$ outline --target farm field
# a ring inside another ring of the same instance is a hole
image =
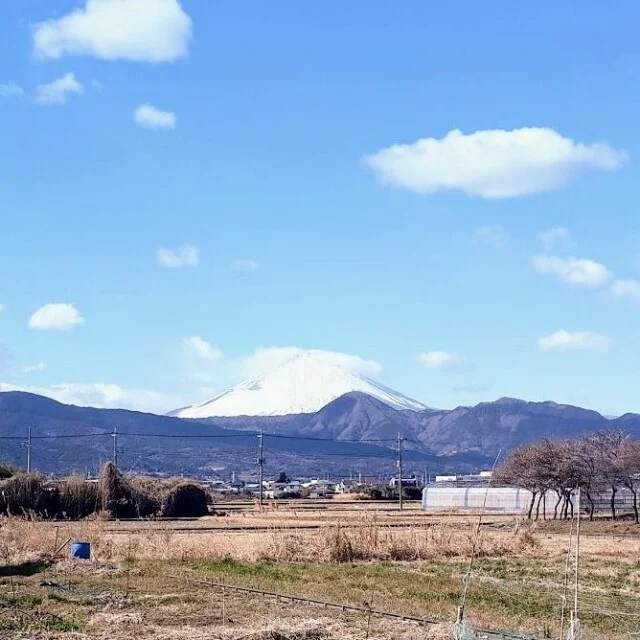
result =
[[[425,515],[417,503],[408,502],[401,513],[393,503],[348,502],[335,500],[268,504],[260,511],[254,503],[229,502],[214,505],[219,515],[193,520],[147,521],[30,522],[17,519],[0,520],[0,637],[41,638],[200,638],[297,638],[450,638],[473,545],[478,516],[453,514]],[[516,638],[519,633],[538,638],[559,638],[565,577],[568,523],[542,522],[529,525],[511,516],[484,517],[468,594],[466,616],[475,626],[506,633],[481,638]],[[640,619],[640,542],[631,523],[585,522],[581,550],[580,612],[585,639],[633,638]],[[68,539],[91,541],[94,557],[90,562],[69,560],[64,544]],[[357,611],[313,604],[306,599],[351,606]],[[369,610],[398,614],[410,620],[380,617]],[[287,597],[240,591],[233,587],[253,589]]]

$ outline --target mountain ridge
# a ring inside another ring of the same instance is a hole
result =
[[[220,417],[203,420],[211,424],[241,430],[260,423],[284,435],[323,435],[340,441],[360,434],[367,438],[391,440],[400,435],[407,440],[407,447],[440,455],[475,452],[484,455],[495,455],[499,450],[511,448],[532,440],[544,437],[566,437],[607,427],[624,427],[640,436],[640,416],[610,420],[595,411],[571,405],[564,405],[552,401],[532,402],[513,398],[506,402],[502,398],[492,402],[483,402],[471,407],[461,406],[448,410],[426,410],[419,412],[397,410],[359,392],[350,392],[337,399],[313,415],[272,417],[266,423],[263,418],[249,417]]]
[[[25,392],[0,392],[0,462],[24,463],[27,427],[32,427],[34,468],[51,473],[95,473],[102,462],[113,459],[113,429],[117,427],[119,458],[122,467],[136,472],[174,474],[185,472],[202,476],[255,471],[259,426],[254,430],[238,430],[213,424],[121,409],[102,409],[63,404],[52,399]],[[342,473],[351,470],[365,472],[384,467],[386,473],[392,473],[394,456],[392,452],[376,443],[358,442],[336,442],[330,439],[305,439],[270,437],[265,433],[268,463],[277,471],[284,469],[292,473],[309,473],[320,476],[329,469]],[[407,459],[421,465],[428,463],[432,469],[444,469],[448,463],[438,461],[432,453],[417,452]]]
[[[603,428],[621,428],[636,437],[640,437],[640,415],[629,413],[614,419],[608,419],[595,411],[553,402],[530,402],[514,399],[480,403],[475,406],[417,412],[395,409],[378,399],[360,392],[345,393],[315,413],[281,416],[223,417],[194,420],[116,409],[98,409],[65,405],[44,397],[21,392],[0,392],[0,427],[2,459],[18,463],[24,455],[23,441],[26,437],[26,425],[31,425],[38,440],[34,452],[47,452],[47,470],[74,469],[84,460],[91,459],[93,466],[100,460],[110,459],[112,454],[111,430],[116,426],[123,439],[123,459],[131,469],[175,473],[185,469],[204,476],[219,470],[254,470],[258,431],[266,434],[269,463],[293,471],[324,473],[352,471],[393,473],[397,437],[403,437],[408,469],[413,464],[420,473],[427,465],[432,472],[478,470],[490,462],[500,450],[505,452],[524,443],[544,437],[572,437]]]

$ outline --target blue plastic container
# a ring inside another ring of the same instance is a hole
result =
[[[89,560],[91,553],[91,547],[89,542],[74,542],[71,546],[71,557],[75,559],[80,559]]]

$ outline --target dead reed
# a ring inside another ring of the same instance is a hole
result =
[[[35,519],[64,519],[75,520],[98,514],[111,518],[187,517],[200,517],[207,513],[207,494],[200,486],[180,480],[160,480],[148,478],[126,478],[120,474],[112,463],[108,463],[103,467],[98,483],[89,482],[81,477],[71,477],[63,480],[51,481],[37,474],[18,473],[7,479],[0,481],[0,514]]]
[[[226,558],[249,562],[326,563],[342,563],[380,561],[412,561],[467,558],[474,546],[471,532],[439,527],[413,527],[405,529],[393,529],[372,522],[350,530],[335,524],[315,531],[302,530],[292,531],[223,531],[184,534],[162,525],[152,528],[132,528],[127,533],[109,531],[109,522],[100,519],[61,523],[57,535],[54,523],[29,521],[19,518],[2,518],[0,522],[0,558],[7,562],[22,562],[54,548],[56,538],[63,540],[68,537],[91,542],[95,558],[107,562],[119,562],[128,557],[143,559],[209,559],[218,560]],[[521,529],[517,531],[486,532],[481,536],[477,552],[480,558],[531,552],[539,548],[539,538]]]
[[[345,528],[338,525],[329,526],[313,534],[295,533],[276,533],[260,556],[260,560],[294,562],[324,562],[347,563],[362,561],[416,561],[436,559],[470,557],[474,544],[473,533],[441,527],[411,527],[399,530],[387,527],[371,522],[356,528]],[[517,533],[481,536],[475,553],[480,557],[499,556],[504,554],[529,551],[537,546],[537,539],[530,533],[524,534],[522,530]]]

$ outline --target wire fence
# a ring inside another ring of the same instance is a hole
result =
[[[350,604],[276,592],[217,581],[206,581],[188,577],[185,581],[220,590],[223,593],[228,591],[268,598],[282,604],[295,604],[312,605],[328,609],[332,609],[343,612],[354,612],[377,617],[416,623],[421,626],[426,627],[441,626],[445,621],[429,617],[411,615],[378,609],[371,606],[359,606]],[[505,630],[499,630],[476,627],[473,631],[473,638],[479,640],[536,640],[536,636]],[[183,582],[186,577],[168,574],[167,577]]]
[[[412,464],[414,476],[419,469],[424,483],[427,473],[422,462],[425,456],[413,451],[404,451],[407,440],[403,438],[337,439],[291,434],[281,434],[246,431],[238,433],[207,433],[207,428],[199,424],[197,433],[169,433],[115,428],[108,430],[89,427],[83,432],[60,433],[61,426],[54,430],[24,428],[24,435],[16,433],[15,427],[8,433],[0,433],[0,462],[7,462],[33,470],[39,469],[50,473],[96,475],[104,462],[113,461],[121,472],[179,473],[185,470],[189,474],[201,477],[217,477],[221,467],[236,469],[245,474],[253,472],[257,476],[266,459],[259,452],[260,445],[274,461],[273,471],[280,470],[288,463],[295,466],[301,460],[329,459],[333,462],[323,468],[340,468],[334,477],[343,479],[352,463],[359,466],[350,474],[378,481],[396,476],[395,471],[403,456]],[[368,464],[367,473],[362,473],[362,461]],[[323,477],[329,478],[329,474],[324,472]]]

